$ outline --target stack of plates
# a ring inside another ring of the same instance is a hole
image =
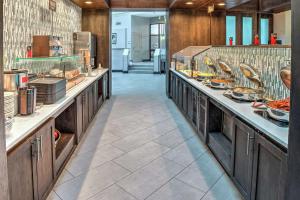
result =
[[[4,92],[4,109],[5,119],[12,118],[14,117],[15,109],[15,93],[13,92]]]

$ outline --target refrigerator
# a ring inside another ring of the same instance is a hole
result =
[[[96,63],[97,42],[97,38],[95,34],[93,34],[90,32],[76,32],[73,34],[73,38],[74,42],[73,41],[74,47],[74,55],[83,55],[85,59],[85,64],[87,65],[91,65],[92,69],[97,68]]]

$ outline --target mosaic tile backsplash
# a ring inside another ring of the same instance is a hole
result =
[[[32,42],[32,35],[51,35],[63,37],[63,41],[64,53],[69,55],[72,54],[73,44],[73,32],[81,31],[81,22],[82,10],[69,0],[57,0],[57,10],[53,14],[49,9],[49,0],[4,0],[4,28],[3,32],[4,42],[4,69],[12,69],[15,65],[15,61],[17,57],[25,57],[27,46],[31,46]]]
[[[231,67],[234,74],[236,78],[236,86],[253,87],[257,87],[247,79],[241,72],[239,66],[242,62],[252,66],[256,69],[262,80],[264,85],[265,93],[265,98],[278,99],[282,99],[290,96],[290,92],[285,86],[282,82],[280,76],[280,72],[281,68],[290,64],[291,56],[291,48],[278,48],[272,47],[268,48],[248,47],[213,47],[207,51],[196,57],[197,66],[201,71],[208,72],[211,70],[206,66],[204,65],[203,60],[205,56],[209,56],[215,61],[219,59],[228,63]]]

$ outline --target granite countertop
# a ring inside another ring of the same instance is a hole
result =
[[[181,74],[173,69],[169,69],[182,78],[187,82],[223,106],[245,121],[270,138],[275,141],[283,147],[287,149],[288,147],[288,135],[289,129],[280,127],[265,119],[254,113],[254,109],[251,107],[251,103],[237,103],[228,98],[223,95],[224,91],[212,89],[204,85],[200,82],[194,79],[190,79]]]
[[[54,104],[49,105],[45,105],[41,108],[37,110],[34,114],[27,116],[15,116],[14,121],[12,128],[9,133],[6,134],[6,150],[8,151],[12,149],[13,147],[26,138],[36,129],[44,123],[50,118],[54,116],[58,111],[69,103],[73,101],[76,96],[77,96],[90,85],[95,81],[105,74],[109,69],[99,69],[97,76],[93,77],[88,77],[82,82],[68,91],[67,92],[66,96]]]

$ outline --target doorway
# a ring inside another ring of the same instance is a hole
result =
[[[139,74],[159,74],[164,73],[167,65],[167,45],[168,33],[167,31],[168,15],[167,11],[125,11],[112,11],[111,16],[111,60],[112,72],[134,73]]]

